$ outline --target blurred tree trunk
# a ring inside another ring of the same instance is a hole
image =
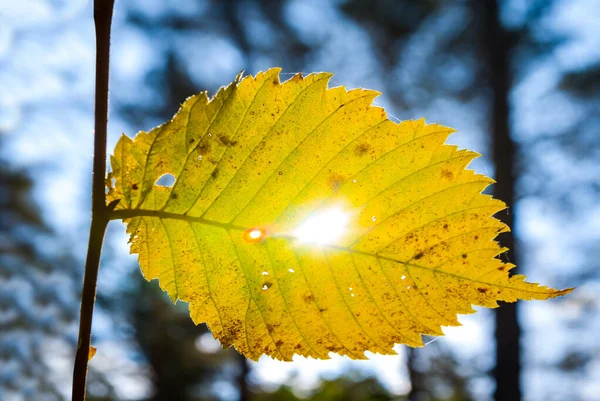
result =
[[[509,93],[511,85],[511,77],[509,61],[511,49],[511,42],[509,34],[501,25],[498,0],[492,0],[479,3],[482,16],[480,26],[482,43],[486,56],[487,70],[492,99],[491,108],[491,144],[497,182],[494,187],[495,196],[513,207],[515,202],[514,188],[515,184],[515,145],[511,139],[510,130]],[[494,397],[496,401],[521,401],[520,370],[520,343],[521,331],[518,321],[518,311],[516,303],[508,303],[495,310],[496,365],[493,372],[496,384]],[[513,235],[509,233],[499,237],[502,244],[510,249],[505,256],[511,262],[518,266],[516,244]],[[501,213],[499,218],[509,226],[514,228],[514,213],[510,210]]]
[[[239,397],[239,401],[249,401],[252,399],[250,390],[249,386],[249,382],[250,366],[245,356],[240,353],[238,353],[236,357],[240,370],[237,380],[238,384]]]
[[[422,379],[421,374],[416,367],[416,349],[407,347],[407,368],[411,387],[410,391],[407,396],[409,401],[417,401],[421,398],[421,394],[425,392],[422,385],[423,380]]]

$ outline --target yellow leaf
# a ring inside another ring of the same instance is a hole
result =
[[[97,349],[96,347],[90,346],[89,349],[88,357],[88,361],[90,360],[96,355]]]
[[[156,279],[173,300],[189,301],[191,317],[197,324],[205,322],[224,347],[232,346],[255,361],[264,354],[287,361],[295,354],[325,359],[333,352],[364,360],[366,350],[391,355],[394,343],[422,346],[421,334],[442,335],[441,325],[458,325],[457,314],[473,313],[472,304],[496,308],[498,300],[513,302],[519,299],[545,299],[567,293],[525,282],[523,275],[508,276],[512,266],[495,258],[504,251],[493,238],[509,228],[491,216],[506,207],[504,203],[481,193],[493,180],[464,168],[479,154],[443,144],[453,129],[419,120],[396,123],[388,120],[384,109],[371,105],[378,92],[340,87],[328,89],[329,73],[298,75],[281,84],[277,68],[252,77],[238,78],[209,101],[205,92],[187,99],[173,120],[131,139],[123,135],[113,153],[108,202],[119,200],[111,218],[122,218],[130,235],[131,253],[137,253],[144,278]],[[173,185],[163,184],[164,174],[176,179]]]

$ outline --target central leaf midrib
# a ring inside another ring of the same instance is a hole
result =
[[[143,209],[123,209],[111,211],[110,220],[124,219],[136,217],[154,217],[164,219],[172,219],[199,223],[228,230],[246,231],[250,228],[236,225],[229,223],[222,223],[210,220],[200,217],[196,217],[174,213]],[[443,274],[452,277],[495,287],[510,289],[514,290],[525,291],[516,287],[508,286],[487,282],[437,269],[391,258],[371,253],[359,251],[340,246],[330,245],[315,245],[318,246],[330,248],[385,260],[402,264],[408,267],[422,269],[439,274]],[[280,238],[287,239],[294,239],[294,237],[287,235],[281,235]],[[535,291],[527,290],[528,293],[546,293],[543,291]]]
[[[228,223],[222,223],[201,217],[196,217],[178,213],[166,212],[161,210],[139,209],[121,209],[112,211],[109,219],[111,220],[126,219],[136,217],[156,217],[162,219],[173,219],[188,222],[194,222],[204,224],[215,227],[219,227],[229,230],[247,231],[248,227],[244,227]]]

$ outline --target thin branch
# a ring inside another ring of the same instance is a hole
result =
[[[108,109],[109,59],[111,24],[114,4],[114,0],[94,0],[94,18],[96,33],[96,67],[94,152],[92,186],[92,217],[83,284],[80,320],[79,337],[74,366],[72,396],[72,401],[84,401],[85,397],[87,372],[93,311],[95,301],[97,277],[104,234],[108,223],[108,212],[105,202],[106,149]]]

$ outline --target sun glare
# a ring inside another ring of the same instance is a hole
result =
[[[250,243],[257,243],[261,241],[262,241],[266,234],[266,230],[262,228],[252,228],[245,231],[243,236],[246,241]]]
[[[345,232],[347,223],[349,219],[349,215],[338,208],[332,208],[319,212],[315,213],[302,223],[292,234],[299,241],[303,243],[328,244],[334,244]]]

